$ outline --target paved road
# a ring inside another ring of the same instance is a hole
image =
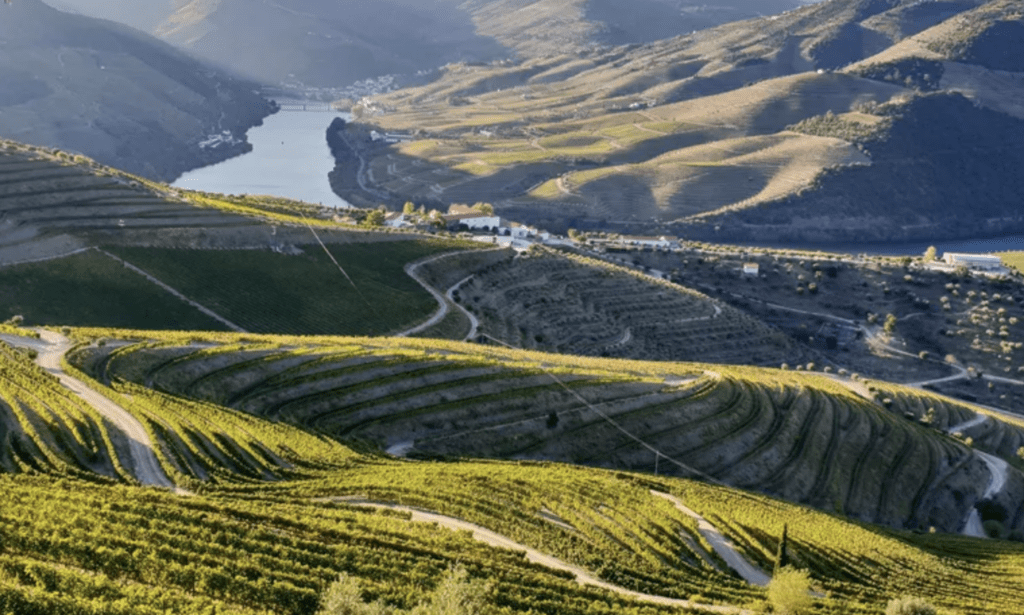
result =
[[[149,436],[137,418],[107,398],[90,388],[83,382],[67,374],[61,365],[61,359],[73,344],[67,337],[51,331],[40,330],[41,340],[12,336],[0,336],[3,340],[16,346],[32,348],[38,352],[36,362],[44,369],[57,377],[61,384],[111,422],[116,430],[121,430],[128,440],[131,459],[129,464],[124,464],[141,484],[169,488],[175,487],[163,471],[154,453]]]
[[[478,525],[455,518],[404,506],[349,498],[336,498],[332,500],[351,505],[394,510],[410,513],[414,522],[434,523],[441,527],[457,531],[469,531],[474,539],[492,546],[524,552],[527,560],[557,570],[572,573],[579,584],[598,587],[642,602],[684,608],[694,608],[717,613],[729,613],[743,615],[752,615],[751,612],[734,607],[700,604],[685,600],[642,593],[620,587],[599,579],[583,569],[524,545]]]

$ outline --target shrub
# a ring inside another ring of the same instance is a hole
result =
[[[342,573],[337,580],[328,588],[323,597],[321,608],[316,615],[385,615],[394,611],[380,602],[367,603],[363,601],[358,582],[353,578]]]
[[[890,600],[885,611],[885,615],[937,615],[937,609],[919,597],[904,597],[902,598]]]
[[[768,602],[772,605],[773,612],[782,615],[801,615],[809,612],[812,605],[812,598],[810,594],[810,578],[806,571],[788,567],[784,567],[777,572],[768,586],[767,595]]]

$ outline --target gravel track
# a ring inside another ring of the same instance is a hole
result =
[[[141,484],[166,488],[175,488],[163,471],[153,451],[153,445],[141,422],[129,412],[87,386],[84,382],[66,373],[61,364],[62,358],[73,345],[67,337],[51,331],[39,330],[41,339],[7,336],[0,336],[3,340],[16,346],[31,348],[38,353],[36,360],[38,365],[58,378],[61,384],[111,422],[114,429],[122,432],[129,445],[130,463],[124,464]]]

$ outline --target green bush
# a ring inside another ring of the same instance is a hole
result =
[[[767,594],[768,601],[772,606],[773,612],[780,615],[801,615],[810,611],[812,604],[812,598],[810,594],[810,579],[807,571],[784,567],[775,574],[768,587]]]
[[[885,615],[937,615],[937,609],[919,597],[904,597],[902,598],[890,600],[885,611]]]

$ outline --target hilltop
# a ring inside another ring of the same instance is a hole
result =
[[[245,132],[275,110],[273,104],[253,92],[255,85],[202,63],[168,45],[138,31],[117,24],[56,11],[37,0],[25,0],[0,6],[0,35],[4,50],[0,60],[0,80],[5,85],[0,93],[0,137],[81,153],[107,164],[153,179],[171,181],[186,170],[217,162],[248,151]],[[217,145],[202,145],[216,134]]]
[[[810,243],[976,236],[1018,229],[1015,201],[1020,133],[1024,128],[1018,67],[1000,49],[1014,48],[1021,18],[1015,2],[851,2],[832,0],[769,17],[737,22],[647,44],[595,49],[585,55],[553,54],[499,66],[450,66],[437,81],[376,98],[349,129],[348,143],[366,162],[375,197],[389,196],[391,202],[492,202],[501,214],[552,229],[654,230],[713,241],[752,239]],[[387,146],[365,142],[363,130],[372,128],[407,134],[410,140]],[[340,194],[356,200],[363,197],[355,181],[335,182]]]

